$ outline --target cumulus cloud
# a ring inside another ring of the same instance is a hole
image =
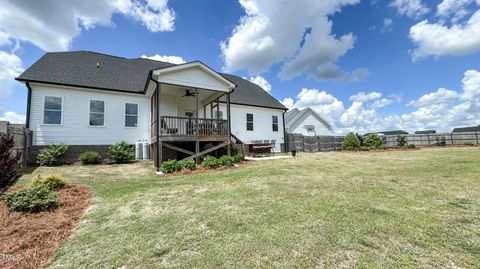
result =
[[[437,7],[437,15],[443,18],[452,18],[452,21],[456,21],[455,22],[459,20],[471,12],[470,8],[469,10],[469,5],[473,4],[475,1],[480,4],[480,0],[443,0]]]
[[[287,98],[282,102],[290,108],[300,108],[311,107],[333,124],[336,133],[358,132],[362,133],[398,129],[402,129],[411,132],[422,129],[435,129],[439,131],[451,131],[453,127],[466,126],[472,126],[480,124],[480,88],[480,72],[475,70],[467,70],[462,81],[462,91],[454,91],[441,88],[436,91],[426,94],[408,103],[407,107],[413,108],[413,111],[402,114],[382,114],[378,109],[401,101],[400,95],[392,95],[385,98],[378,92],[361,92],[350,97],[351,103],[348,107],[341,101],[327,92],[315,89],[302,89],[296,98]]]
[[[422,0],[393,0],[390,5],[391,6],[397,9],[397,10],[401,15],[413,18],[418,18],[426,14],[430,11],[428,7],[422,3]]]
[[[367,92],[360,92],[354,95],[350,96],[349,100],[354,102],[358,102],[362,103],[380,98],[382,97],[382,94],[378,92],[372,91],[374,92],[365,93]]]
[[[175,56],[159,55],[157,54],[152,56],[142,55],[141,58],[144,58],[159,61],[166,62],[174,64],[182,64],[187,62],[181,57],[179,56]]]
[[[294,100],[292,98],[288,97],[289,98],[286,98],[282,101],[281,102],[283,105],[289,109],[293,108],[294,106]]]
[[[8,111],[10,112],[6,112],[1,116],[0,117],[0,121],[7,121],[11,123],[22,124],[24,124],[26,119],[26,117],[25,115],[17,114],[16,112]]]
[[[260,76],[256,76],[254,77],[250,77],[250,81],[256,84],[266,91],[266,92],[271,93],[272,86],[271,85],[266,79]]]
[[[446,2],[446,0],[439,5],[438,13],[442,16],[448,16],[454,13],[450,27],[444,20],[433,23],[426,20],[420,22],[411,27],[409,36],[416,46],[411,55],[413,60],[416,61],[424,58],[430,56],[438,57],[444,55],[465,55],[478,52],[480,51],[480,10],[478,10],[465,22],[457,22],[460,11],[463,17],[466,13],[457,8],[465,6],[463,5],[452,5],[442,8],[440,6]],[[480,0],[475,3],[480,6]]]
[[[239,0],[246,14],[242,17],[229,38],[221,43],[222,55],[224,59],[224,70],[230,72],[245,70],[252,74],[258,74],[268,70],[273,64],[282,64],[278,76],[283,79],[291,79],[302,74],[306,74],[318,79],[337,79],[345,76],[345,72],[336,65],[337,60],[354,46],[355,38],[352,32],[338,37],[332,33],[332,22],[328,17],[339,12],[343,6],[357,4],[360,0],[333,0],[315,1],[301,0],[297,1],[281,0]]]
[[[15,85],[13,84],[15,83],[14,78],[16,77],[23,71],[22,62],[20,58],[14,54],[3,51],[0,51],[0,100],[4,99],[12,94],[13,89]]]
[[[175,13],[168,5],[168,0],[148,0],[144,1],[128,0],[115,0],[99,1],[93,0],[77,1],[71,0],[57,1],[53,0],[39,1],[32,0],[24,1],[0,0],[0,31],[10,39],[14,39],[32,43],[46,51],[55,51],[68,49],[74,37],[78,36],[83,29],[91,29],[97,25],[112,26],[111,16],[116,13],[124,15],[142,23],[149,30],[153,32],[174,30]]]

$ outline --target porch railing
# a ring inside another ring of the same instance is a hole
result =
[[[216,136],[228,136],[228,124],[227,120],[217,119],[212,119],[198,118],[198,127],[196,124],[196,119],[189,117],[161,116],[161,122],[160,135],[183,135]]]

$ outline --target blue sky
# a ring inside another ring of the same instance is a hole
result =
[[[143,0],[69,1],[46,1],[40,4],[36,1],[13,1],[1,0],[0,8],[0,118],[22,122],[26,107],[26,88],[12,79],[48,51],[87,50],[131,58],[146,56],[175,62],[200,60],[215,69],[246,77],[270,91],[272,95],[289,107],[312,107],[335,126],[337,133],[375,131],[390,129],[450,131],[452,127],[480,124],[480,25],[479,0],[443,0],[433,1],[411,0],[354,0],[296,1],[252,0],[230,1]],[[169,58],[159,56],[178,56]]]

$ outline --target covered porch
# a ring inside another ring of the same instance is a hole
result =
[[[155,70],[151,74],[152,87],[150,95],[151,99],[151,147],[156,168],[159,169],[163,161],[174,157],[165,155],[165,151],[174,151],[176,159],[193,159],[200,163],[200,157],[222,148],[226,148],[227,154],[231,154],[230,93],[234,90],[235,85],[202,63],[194,62]],[[219,99],[224,96],[227,101],[227,115],[223,115],[219,109]]]

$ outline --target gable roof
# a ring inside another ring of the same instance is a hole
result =
[[[436,130],[424,130],[420,131],[416,131],[415,134],[435,134],[436,132]]]
[[[288,129],[294,129],[298,127],[307,117],[311,115],[324,125],[330,130],[332,130],[332,126],[325,120],[315,111],[312,108],[308,107],[302,110],[294,109],[288,112],[287,113],[285,121],[285,127]]]
[[[480,132],[480,124],[479,126],[465,127],[458,128],[454,128],[452,132],[454,133],[461,132]]]
[[[389,131],[375,132],[376,134],[393,135],[404,135],[409,134],[408,132],[401,130],[392,130],[394,131]]]
[[[142,58],[131,59],[93,52],[87,51],[74,51],[70,52],[48,52],[18,77],[15,79],[25,82],[36,82],[69,86],[73,86],[128,93],[145,94],[150,79],[150,75],[153,70],[176,66],[175,64]],[[217,73],[237,86],[231,96],[231,103],[280,109],[287,110],[281,103],[257,85],[240,77],[232,75]]]

